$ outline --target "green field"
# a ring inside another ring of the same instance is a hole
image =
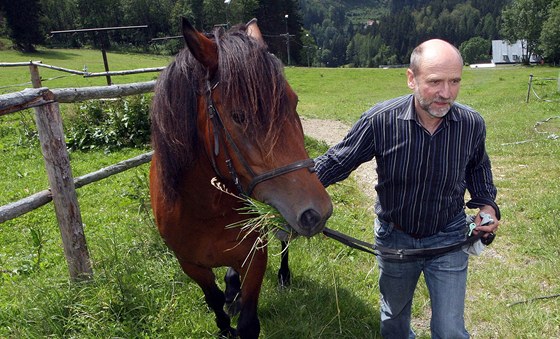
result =
[[[79,189],[78,195],[95,276],[91,282],[75,284],[70,283],[52,203],[0,226],[0,337],[15,338],[61,337],[90,338],[96,337],[151,338],[214,338],[216,331],[213,315],[206,308],[201,290],[182,271],[159,237],[149,215],[146,165]],[[466,304],[467,327],[474,338],[560,338],[560,297],[532,300],[537,297],[554,296],[560,294],[560,138],[560,102],[539,102],[533,94],[526,104],[528,75],[535,74],[535,90],[541,96],[558,100],[557,83],[538,79],[559,77],[559,68],[510,66],[491,69],[465,69],[459,101],[480,110],[488,125],[487,148],[492,161],[502,215],[501,227],[496,240],[481,256],[472,258]],[[276,281],[279,247],[274,241],[261,295],[259,311],[263,338],[377,338],[379,330],[379,296],[375,258],[320,236],[308,240],[300,239],[292,243],[290,254],[293,286],[279,291]],[[340,120],[350,125],[370,106],[381,100],[408,93],[404,69],[355,69],[287,68],[286,74],[299,99],[299,112],[304,117]],[[0,204],[6,204],[48,187],[39,145],[24,136],[33,128],[33,112],[26,111],[0,117]],[[355,182],[350,180],[328,188],[336,208],[328,226],[368,241],[373,239],[371,202],[358,190]],[[47,64],[81,70],[86,64],[91,72],[103,72],[101,52],[84,50],[54,50],[32,55],[0,50],[0,62],[40,60]],[[102,150],[70,153],[75,177],[145,152],[145,148],[106,153]],[[108,53],[111,70],[165,66],[170,58],[142,55]],[[105,85],[105,78],[86,79],[40,68],[43,79],[65,77],[44,81],[43,86],[55,88]],[[429,338],[429,301],[427,289],[422,284],[416,295],[413,311],[415,331],[420,338]],[[0,68],[0,94],[19,90],[27,86],[10,86],[30,81],[27,67]],[[116,84],[154,79],[156,72],[140,75],[112,78]],[[313,157],[324,150],[324,145],[309,141]],[[63,112],[71,110],[73,105],[62,105]],[[220,280],[225,270],[218,269]]]

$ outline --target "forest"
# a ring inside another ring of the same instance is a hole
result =
[[[552,64],[560,61],[560,0],[319,0],[51,0],[0,0],[0,36],[8,37],[19,50],[31,52],[39,45],[56,48],[80,48],[85,47],[168,54],[175,54],[181,46],[179,22],[182,16],[189,18],[198,30],[209,32],[216,27],[228,28],[233,24],[246,22],[255,16],[271,51],[289,65],[333,67],[373,67],[406,64],[413,48],[421,41],[435,37],[445,39],[460,48],[467,63],[489,62],[491,53],[491,39],[502,39],[512,42],[524,38],[529,53],[536,53]],[[134,26],[148,25],[144,28],[113,30],[98,32],[50,33],[56,31],[92,28]]]

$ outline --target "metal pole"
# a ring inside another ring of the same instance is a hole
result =
[[[108,72],[109,72],[109,68],[108,61],[105,49],[101,48],[103,49],[101,50],[104,64],[105,71]],[[112,85],[111,77],[108,73],[106,76],[107,81],[107,85]]]
[[[286,38],[287,54],[288,66],[292,65],[291,64],[290,55],[290,37],[288,27],[288,14],[285,15],[286,34]]]
[[[533,74],[530,74],[530,77],[528,85],[528,90],[526,99],[526,103],[528,103],[529,102],[530,94],[531,89],[532,85]]]

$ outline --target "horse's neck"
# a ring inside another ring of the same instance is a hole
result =
[[[221,214],[241,207],[241,200],[233,195],[238,195],[235,189],[226,186],[225,183],[220,181],[211,164],[205,162],[206,159],[200,159],[194,167],[185,174],[181,195],[189,201],[196,204],[201,210],[200,212],[211,214]]]

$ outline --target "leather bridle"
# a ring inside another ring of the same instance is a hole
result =
[[[311,172],[315,171],[313,159],[306,159],[297,161],[288,165],[277,168],[261,174],[256,174],[248,163],[236,144],[228,130],[224,125],[221,117],[212,97],[212,91],[218,86],[219,81],[212,83],[208,82],[207,96],[208,112],[209,118],[212,123],[214,144],[213,151],[210,157],[214,170],[219,177],[224,178],[221,174],[217,165],[216,160],[220,152],[220,144],[227,143],[233,152],[236,158],[242,165],[245,170],[252,178],[247,188],[243,187],[233,163],[228,147],[224,147],[224,153],[226,158],[225,162],[231,177],[236,187],[241,194],[246,196],[250,196],[256,186],[260,183],[294,171],[306,168]],[[222,135],[225,136],[225,141],[222,140]]]

